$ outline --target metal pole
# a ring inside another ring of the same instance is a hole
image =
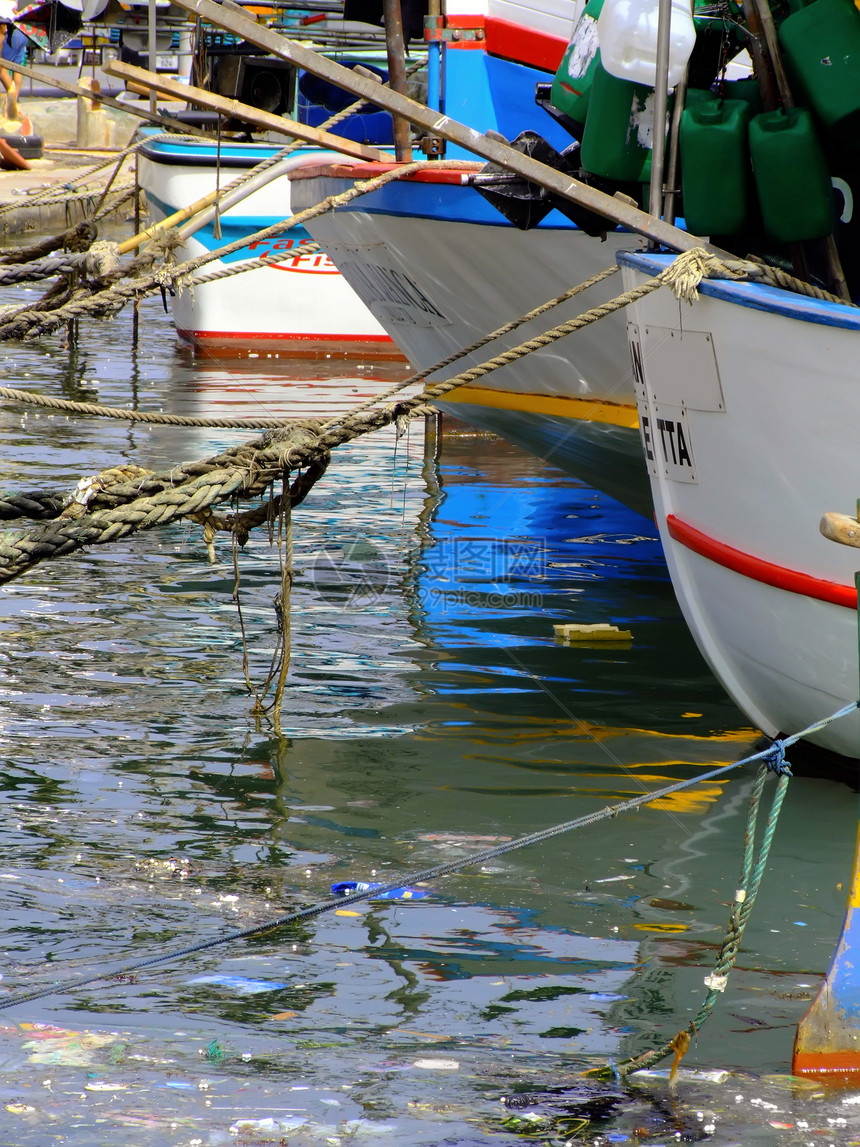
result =
[[[405,44],[400,0],[383,0],[389,80],[389,87],[396,92],[406,96]],[[393,118],[395,157],[398,162],[409,162],[412,157],[409,122],[394,113]]]
[[[154,72],[157,71],[157,33],[156,10],[156,0],[148,0],[148,68]],[[154,90],[150,90],[149,101],[150,112],[154,114],[157,112],[157,94]]]
[[[663,202],[663,176],[667,107],[668,103],[668,76],[671,21],[671,0],[659,0],[658,19],[658,38],[654,95],[654,110],[651,175],[649,197],[649,209],[651,214],[657,218],[662,218]]]
[[[441,98],[441,79],[442,47],[440,39],[428,39],[427,46],[428,82],[427,93],[427,103],[430,108],[438,111],[442,109]],[[441,5],[441,0],[429,0],[426,27],[433,36],[438,34],[442,16]]]
[[[687,86],[687,74],[686,69],[675,90],[673,109],[669,137],[668,161],[665,181],[666,185],[666,191],[663,203],[663,214],[666,221],[673,225],[675,221],[675,200],[678,189],[677,185],[679,177],[679,143],[681,118],[685,105]]]

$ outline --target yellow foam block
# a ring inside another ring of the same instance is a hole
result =
[[[577,623],[566,623],[553,625],[555,636],[566,643],[579,642],[607,642],[630,641],[633,636],[631,630],[623,630],[616,626],[608,623],[581,624]]]

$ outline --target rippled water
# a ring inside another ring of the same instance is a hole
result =
[[[333,881],[387,879],[474,852],[747,754],[758,736],[720,692],[692,645],[673,601],[653,525],[498,440],[448,422],[438,443],[417,425],[398,444],[387,431],[339,450],[327,475],[296,513],[291,667],[280,733],[250,710],[275,648],[278,552],[258,530],[238,560],[251,692],[245,682],[232,553],[222,538],[210,566],[199,527],[184,523],[43,565],[0,591],[2,986],[9,993],[177,948],[325,899]],[[674,1142],[706,1135],[719,1145],[860,1141],[860,1105],[787,1079],[794,1028],[826,967],[840,924],[855,832],[855,796],[841,780],[795,779],[737,968],[673,1095],[661,1077],[585,1092],[579,1072],[671,1038],[699,1006],[734,891],[751,778],[743,772],[620,818],[431,883],[423,900],[364,904],[294,927],[0,1013],[1,1142],[19,1144],[427,1143],[512,1145],[531,1129],[539,1143]],[[374,392],[397,368],[269,360],[197,363],[176,347],[169,318],[147,302],[136,349],[129,316],[82,330],[76,347],[53,340],[3,348],[9,384],[110,404],[206,414],[334,412]],[[217,452],[244,435],[73,419],[6,406],[0,417],[5,489],[71,489],[79,478],[124,460],[155,468]],[[599,647],[558,645],[551,627],[560,621],[613,622],[633,632],[632,642]]]

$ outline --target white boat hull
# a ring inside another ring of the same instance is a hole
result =
[[[416,181],[400,181],[355,201],[351,207],[310,220],[308,229],[331,255],[345,278],[417,369],[428,367],[613,264],[618,246],[631,237],[618,231],[602,243],[563,221],[525,232],[508,225],[472,189],[422,173]],[[494,431],[648,514],[651,506],[638,438],[635,399],[625,344],[623,312],[498,369],[449,395],[438,405],[469,422]],[[621,276],[614,276],[454,364],[439,375],[444,378],[488,359],[620,293]],[[293,200],[298,209],[349,187],[362,170],[347,167],[303,172],[293,182]]]
[[[854,572],[860,568],[860,554],[823,538],[818,524],[825,511],[852,512],[860,491],[855,430],[860,312],[749,284],[705,283],[695,305],[680,304],[666,288],[633,305],[629,333],[642,431],[657,520],[676,595],[698,646],[737,705],[770,736],[795,733],[858,698],[858,634]],[[849,757],[860,757],[860,721],[853,715],[810,737],[814,743]],[[639,255],[624,265],[625,286],[634,286],[666,263]]]
[[[245,272],[177,291],[171,302],[177,334],[200,349],[225,353],[318,354],[348,356],[370,353],[396,354],[389,337],[337,271],[327,254],[319,252],[276,263],[269,261],[310,238],[299,228],[203,266],[195,277],[244,266]],[[139,179],[155,222],[224,186],[276,148],[261,148],[258,155],[246,144],[240,150],[251,157],[245,166],[223,166],[219,172],[213,164],[183,162],[183,146],[188,158],[213,151],[211,146],[173,140],[160,149],[157,144],[144,149],[139,160]],[[221,239],[216,240],[211,223],[176,249],[176,260],[186,261],[278,222],[290,215],[290,182],[286,173],[221,215]],[[294,154],[295,168],[335,154],[318,149],[304,149]],[[221,148],[229,159],[230,144]]]

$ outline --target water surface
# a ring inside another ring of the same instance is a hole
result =
[[[210,566],[199,527],[186,522],[42,565],[0,591],[2,989],[9,993],[195,943],[326,898],[332,882],[403,876],[747,755],[759,736],[717,687],[687,634],[671,593],[653,524],[491,436],[447,422],[438,441],[418,423],[399,441],[388,431],[346,446],[295,516],[292,660],[280,730],[250,712],[275,648],[279,556],[265,531],[257,531],[238,559],[244,636],[236,615],[233,552],[222,536]],[[673,1098],[661,1078],[639,1080],[628,1093],[583,1094],[579,1072],[670,1039],[699,1007],[734,894],[752,775],[745,770],[629,815],[433,882],[419,901],[374,903],[1,1013],[2,1141],[17,1144],[427,1143],[512,1145],[532,1126],[540,1143],[673,1142],[702,1135],[719,1144],[849,1143],[860,1139],[859,1105],[786,1080],[794,1028],[825,970],[840,926],[855,830],[856,798],[845,783],[814,776],[793,781],[765,882],[725,997],[689,1055]],[[391,364],[196,361],[176,346],[169,317],[147,302],[135,348],[129,316],[82,329],[76,346],[57,338],[4,348],[9,384],[107,404],[211,415],[336,413],[391,381]],[[217,452],[245,437],[241,432],[124,425],[6,407],[0,416],[4,488],[70,490],[80,477],[126,460],[156,469]],[[632,641],[605,646],[558,644],[553,624],[609,622],[632,631]],[[535,1102],[505,1107],[501,1098],[527,1094]]]

